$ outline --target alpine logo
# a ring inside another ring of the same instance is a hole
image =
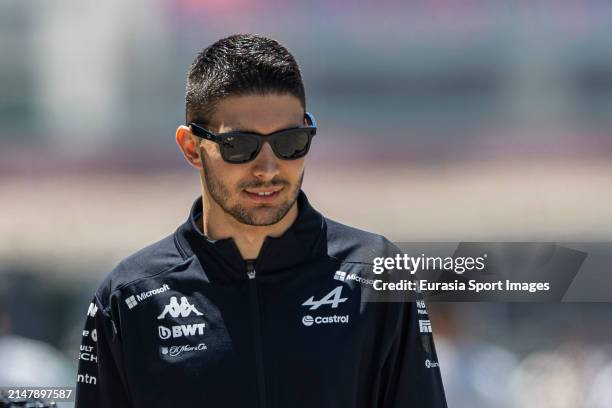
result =
[[[189,316],[193,313],[198,316],[202,316],[202,313],[195,308],[195,306],[189,303],[186,297],[181,297],[180,305],[176,296],[172,296],[168,305],[166,305],[162,313],[158,317],[158,319],[164,319],[168,313],[174,318],[182,317],[184,318]]]
[[[431,323],[430,320],[419,320],[419,324],[420,332],[423,333],[432,333]]]
[[[314,317],[307,315],[302,318],[302,322],[304,326],[310,327],[314,324],[318,325],[321,324],[335,324],[339,323],[341,324],[345,324],[349,322],[349,315],[345,315],[341,316],[339,315],[325,316],[320,316]]]
[[[309,307],[309,310],[317,310],[320,306],[329,305],[335,309],[342,303],[349,299],[346,297],[342,298],[342,292],[343,286],[338,286],[325,295],[319,300],[315,300],[313,295],[301,305],[304,306]],[[345,324],[349,322],[349,315],[340,315],[318,316],[314,317],[310,315],[305,315],[302,319],[302,324],[307,327],[322,324]],[[337,271],[335,277],[342,277],[344,272],[341,271]]]
[[[315,310],[324,305],[331,305],[332,308],[337,308],[340,303],[344,302],[349,298],[342,298],[341,295],[343,286],[338,286],[326,295],[321,299],[317,301],[314,300],[314,296],[312,296],[301,305],[304,306],[310,306],[309,310]]]
[[[164,340],[166,339],[173,338],[187,337],[196,335],[203,335],[205,323],[197,323],[199,324],[178,325],[168,328],[164,326],[158,326],[159,337]]]
[[[129,309],[133,308],[140,302],[154,295],[168,291],[171,288],[166,284],[165,284],[159,288],[140,293],[140,294],[129,296],[125,301]]]

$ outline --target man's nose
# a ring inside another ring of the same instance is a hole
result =
[[[257,177],[262,179],[269,180],[278,175],[280,171],[279,166],[278,159],[274,153],[269,143],[264,143],[258,155],[253,162],[253,174]]]

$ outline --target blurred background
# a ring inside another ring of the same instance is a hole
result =
[[[186,217],[192,202],[199,194],[197,174],[185,163],[174,141],[174,129],[184,121],[184,77],[196,52],[224,36],[250,31],[278,39],[295,55],[301,66],[307,93],[307,107],[319,121],[319,131],[309,156],[304,188],[314,206],[332,219],[383,234],[395,241],[608,241],[612,234],[612,46],[612,3],[601,0],[581,1],[431,0],[411,1],[335,0],[302,2],[273,0],[110,0],[99,2],[77,0],[2,0],[0,10],[0,385],[74,385],[82,326],[89,301],[99,283],[120,259],[172,232]],[[452,304],[429,305],[449,407],[612,407],[612,307],[608,304]]]

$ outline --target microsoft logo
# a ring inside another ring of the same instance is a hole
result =
[[[137,301],[135,298],[135,296],[131,296],[126,299],[125,300],[126,303],[129,309],[131,309],[137,305]]]
[[[346,277],[346,272],[344,272],[339,270],[335,272],[334,279],[336,280],[345,281]]]
[[[366,279],[360,276],[356,273],[349,273],[342,271],[339,270],[335,272],[334,279],[337,280],[345,282],[354,281],[361,283],[361,284],[372,285],[374,284],[374,280],[368,279]]]

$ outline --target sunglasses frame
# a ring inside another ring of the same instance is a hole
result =
[[[257,157],[265,143],[269,143],[276,157],[282,160],[295,160],[306,156],[310,148],[312,138],[316,135],[317,125],[315,118],[311,113],[305,112],[304,117],[310,125],[294,127],[280,130],[267,135],[262,135],[254,132],[234,131],[223,133],[216,133],[208,130],[194,122],[186,124],[191,128],[192,133],[196,136],[219,144],[220,149],[223,160],[229,163],[238,164],[246,163],[252,161]],[[307,130],[308,140],[304,153],[298,156],[290,158],[280,157],[274,147],[274,140],[281,135],[295,131],[296,130]],[[232,160],[227,160],[224,154],[224,144],[228,144],[234,137],[238,137],[248,135],[256,138],[258,144],[256,150],[251,157],[245,160],[238,161]]]

